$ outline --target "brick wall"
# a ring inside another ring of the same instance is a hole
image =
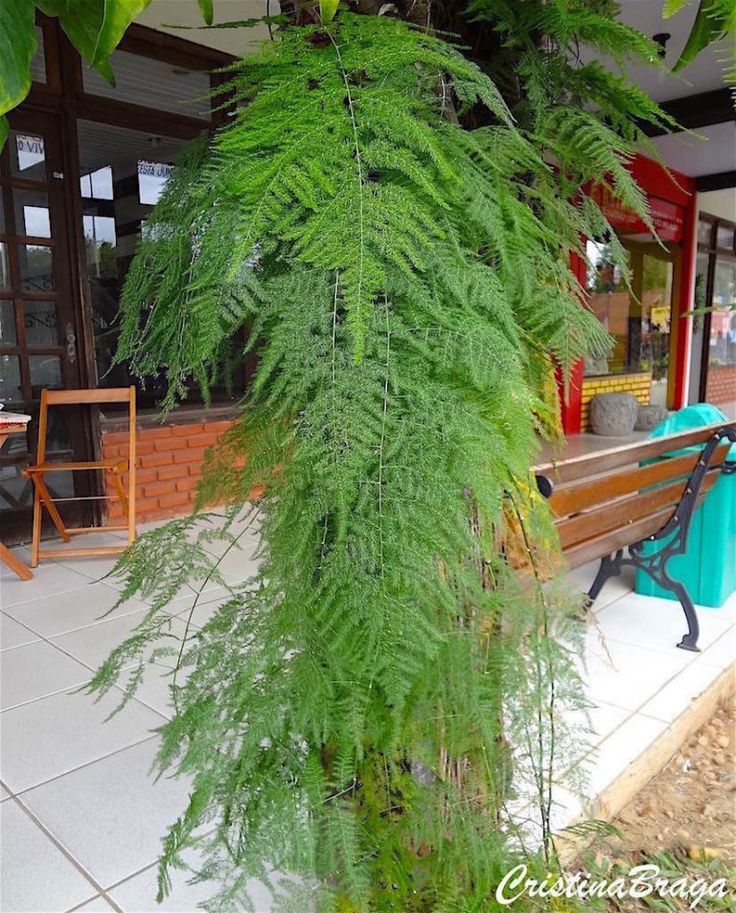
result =
[[[625,392],[633,394],[641,404],[649,404],[652,378],[650,372],[643,372],[634,374],[594,376],[585,378],[583,382],[582,392],[581,431],[585,432],[589,431],[589,408],[590,402],[594,396],[600,393]]]
[[[709,365],[708,369],[706,393],[706,401],[715,405],[730,403],[736,401],[736,365]]]
[[[173,422],[165,424],[139,425],[137,438],[136,508],[138,521],[143,522],[188,513],[192,507],[206,449],[216,443],[221,434],[234,424],[231,419],[207,420],[204,416],[201,421]],[[102,429],[102,458],[128,457],[128,431]],[[123,516],[119,502],[111,500],[108,516],[109,522],[120,523]],[[108,489],[107,495],[114,493]]]

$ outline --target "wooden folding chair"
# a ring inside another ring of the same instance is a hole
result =
[[[80,390],[42,390],[40,407],[36,464],[24,469],[24,475],[34,483],[34,501],[31,566],[36,568],[42,559],[117,555],[135,540],[136,411],[135,386],[123,388]],[[114,459],[78,462],[46,462],[46,447],[48,407],[61,405],[111,404],[129,404],[129,449],[127,459]],[[110,475],[127,520],[125,525],[98,527],[66,528],[44,480],[47,473],[80,470],[100,470]],[[122,545],[66,549],[41,550],[42,511],[45,507],[64,543],[70,543],[72,536],[111,531],[127,531],[127,543]],[[127,496],[123,479],[123,472],[128,472]]]

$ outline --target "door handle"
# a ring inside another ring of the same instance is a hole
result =
[[[66,340],[66,349],[68,361],[72,364],[76,361],[76,337],[74,333],[72,324],[68,323],[66,327],[66,332],[65,336]]]

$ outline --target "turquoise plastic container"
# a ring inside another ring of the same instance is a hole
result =
[[[672,558],[667,565],[670,576],[684,583],[694,603],[700,606],[716,608],[721,606],[736,589],[736,472],[729,475],[722,474],[693,516],[686,553]],[[714,406],[706,403],[687,406],[672,415],[653,430],[650,436],[656,438],[727,421],[726,416]],[[661,588],[644,572],[637,570],[635,587],[636,593],[677,600],[675,594]],[[727,461],[736,463],[736,443],[729,451]]]

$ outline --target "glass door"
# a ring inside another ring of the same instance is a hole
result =
[[[35,452],[38,405],[42,388],[80,388],[77,332],[70,282],[71,266],[68,254],[59,125],[57,116],[15,112],[10,119],[12,129],[0,156],[0,402],[5,409],[33,415],[27,434],[10,437],[0,453],[0,527],[4,541],[24,539],[29,534],[32,503],[31,484],[22,476],[22,470]],[[86,459],[84,416],[73,407],[59,407],[50,412],[46,454],[50,460]],[[61,472],[49,477],[52,497],[60,500],[88,496],[90,482],[83,473]],[[88,520],[85,502],[58,506],[69,523]]]

